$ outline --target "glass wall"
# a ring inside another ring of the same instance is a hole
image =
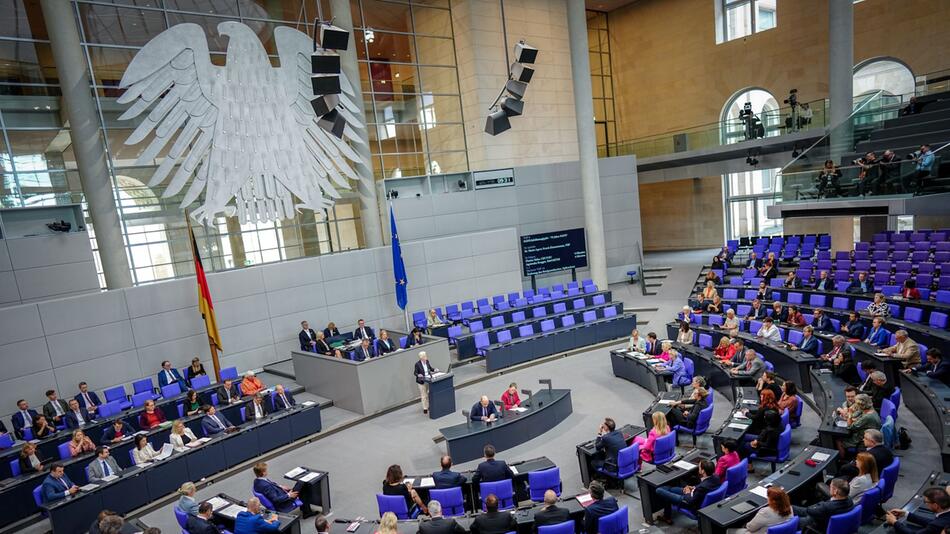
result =
[[[224,21],[241,21],[256,32],[275,66],[279,65],[273,33],[276,26],[286,25],[312,35],[312,24],[319,11],[315,0],[73,0],[73,4],[102,126],[133,282],[140,283],[192,274],[193,270],[181,195],[161,199],[164,186],[146,186],[165,151],[143,165],[135,163],[154,137],[150,136],[131,146],[124,144],[135,124],[117,119],[127,107],[117,103],[121,76],[139,48],[173,24],[194,23],[204,29],[215,65],[224,65],[227,39],[218,35],[217,26]],[[377,178],[401,171],[405,175],[467,170],[449,0],[402,1],[351,0],[363,89],[373,153],[373,169]],[[37,0],[0,0],[0,205],[7,207],[83,202],[65,114],[60,107],[60,88],[40,5]],[[235,217],[217,217],[205,227],[194,227],[207,270],[220,270],[363,247],[358,200],[353,192],[345,192],[334,207],[321,213],[301,211],[293,219],[263,224],[240,224]],[[330,17],[328,0],[322,0],[325,17]],[[88,225],[95,251],[94,228]]]
[[[783,229],[781,219],[768,219],[767,207],[774,203],[773,190],[781,187],[781,181],[774,179],[778,169],[752,169],[747,171],[723,175],[723,188],[726,214],[725,218],[727,239],[737,239],[744,236],[757,235],[780,235]]]
[[[608,18],[607,13],[587,10],[587,23],[589,46],[589,57],[591,74],[596,140],[599,156],[604,157],[616,155],[611,152],[611,148],[618,141],[611,70]]]

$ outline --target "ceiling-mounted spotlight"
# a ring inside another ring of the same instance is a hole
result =
[[[538,52],[538,49],[529,45],[522,40],[516,44],[514,49],[515,53],[515,61],[519,63],[531,64],[535,63]]]

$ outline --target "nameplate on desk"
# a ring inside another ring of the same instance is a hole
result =
[[[293,479],[307,471],[306,469],[301,467],[297,467],[288,472],[283,475],[287,478]]]
[[[823,462],[830,458],[830,455],[826,453],[820,452],[816,452],[812,455],[811,459],[817,462]]]
[[[764,486],[759,485],[761,486],[756,486],[751,489],[750,493],[763,497],[763,498],[767,498],[767,488]]]
[[[304,483],[309,482],[317,478],[322,474],[318,472],[310,472],[305,475],[301,477],[300,477],[299,481]]]
[[[516,466],[510,466],[512,473],[516,475],[520,473],[519,472]]]
[[[99,487],[98,484],[92,484],[90,483],[79,487],[80,491],[87,492],[92,491]]]
[[[683,460],[679,460],[673,464],[677,468],[689,471],[696,468],[697,466],[691,462]]]

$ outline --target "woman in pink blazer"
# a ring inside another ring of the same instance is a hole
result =
[[[653,428],[649,432],[646,438],[640,436],[634,437],[634,442],[640,444],[640,457],[641,461],[652,462],[655,442],[657,438],[668,434],[670,431],[666,418],[663,412],[655,411],[652,415]]]

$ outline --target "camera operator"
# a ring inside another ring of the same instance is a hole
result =
[[[923,185],[923,179],[931,174],[934,163],[934,156],[930,149],[929,145],[925,144],[920,147],[920,150],[908,156],[908,159],[913,159],[916,163],[914,171],[905,176],[901,177],[901,187],[902,193],[910,192],[910,184],[911,180],[915,180],[914,196],[920,195]]]
[[[831,195],[826,195],[829,184],[833,190],[833,196],[842,196],[842,192],[840,186],[839,181],[842,175],[840,169],[836,166],[832,160],[826,160],[822,169],[819,173],[817,179],[818,198],[825,196],[830,197]]]
[[[786,120],[786,127],[792,131],[797,131],[799,127],[800,123],[799,108],[798,104],[797,89],[792,88],[789,92],[789,97],[782,102],[788,104],[791,110],[790,115]]]
[[[749,101],[743,105],[743,109],[739,113],[739,118],[742,122],[744,127],[744,136],[745,140],[750,140],[759,137],[764,137],[764,127],[761,126],[760,121],[756,116],[752,110],[752,105]]]
[[[879,164],[875,152],[868,152],[864,157],[853,161],[852,163],[861,167],[858,175],[857,190],[857,194],[861,196],[865,196],[879,177]]]
[[[909,101],[907,106],[906,106],[900,110],[900,116],[907,116],[916,114],[920,113],[922,107],[917,101],[916,96],[912,96]]]
[[[896,182],[899,178],[900,162],[893,150],[887,149],[883,154],[879,162],[880,175],[878,182],[874,188],[874,194],[882,194],[886,192],[888,188],[888,182],[892,180]]]
[[[801,110],[799,116],[799,129],[805,129],[811,124],[813,116],[813,112],[810,108],[809,103],[801,103]]]

